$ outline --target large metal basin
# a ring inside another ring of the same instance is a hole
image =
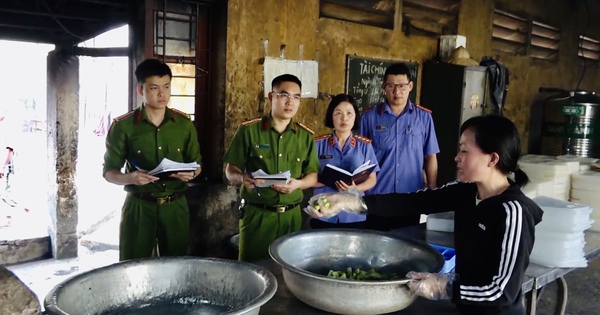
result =
[[[183,315],[188,314],[258,314],[260,307],[273,297],[277,289],[277,282],[273,274],[264,268],[251,264],[231,260],[187,257],[171,257],[126,261],[90,271],[73,277],[56,286],[45,298],[45,308],[48,314],[90,315],[94,314],[111,315],[125,315],[142,314],[146,315],[165,314]]]
[[[366,269],[375,268],[383,272],[404,275],[409,271],[436,272],[443,268],[444,260],[438,251],[424,243],[399,236],[376,231],[349,229],[323,229],[297,232],[280,238],[270,246],[269,251],[273,260],[281,265],[283,278],[290,291],[300,300],[314,307],[333,313],[364,315],[389,313],[401,310],[409,306],[416,297],[406,286],[406,279],[383,281],[359,281],[335,279],[326,276],[329,270],[344,270],[348,267]]]

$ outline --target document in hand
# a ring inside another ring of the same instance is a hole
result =
[[[268,174],[261,169],[258,170],[251,173],[252,178],[256,179],[260,179],[266,181],[262,184],[256,186],[261,187],[269,187],[276,184],[285,184],[289,182],[291,175],[290,170],[275,174]]]
[[[147,172],[148,174],[153,176],[164,177],[169,175],[173,173],[182,172],[188,172],[195,171],[200,165],[196,162],[184,163],[180,162],[176,162],[166,158],[162,158],[164,159],[153,169]]]
[[[354,170],[352,173],[343,169],[330,164],[327,164],[319,175],[319,182],[325,185],[329,186],[333,188],[337,188],[335,184],[336,181],[342,181],[351,186],[353,180],[355,184],[359,184],[367,180],[367,179],[377,164],[369,164],[372,162],[370,160],[365,163]]]

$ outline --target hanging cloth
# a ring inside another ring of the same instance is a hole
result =
[[[488,75],[491,105],[492,105],[492,114],[502,115],[504,106],[506,100],[509,84],[509,70],[501,63],[493,58],[485,55],[480,62],[480,66],[486,67]]]

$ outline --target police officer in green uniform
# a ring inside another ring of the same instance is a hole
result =
[[[296,76],[285,74],[272,79],[272,91],[268,96],[272,106],[270,115],[244,122],[238,129],[224,157],[227,178],[233,183],[241,186],[240,194],[244,201],[243,216],[239,223],[239,260],[250,262],[268,258],[268,247],[278,237],[301,230],[302,221],[301,212],[299,204],[303,198],[302,190],[314,186],[317,181],[317,173],[320,168],[312,130],[293,120],[300,104],[301,92],[301,82]],[[260,188],[264,181],[252,178],[249,174],[260,169],[271,175],[286,171],[291,171],[291,180],[286,184],[281,184]]]
[[[164,157],[177,162],[201,162],[200,150],[195,127],[187,114],[167,107],[171,93],[170,86],[172,74],[167,64],[155,59],[147,59],[137,66],[135,73],[138,82],[137,91],[143,98],[143,106],[115,119],[106,137],[106,152],[104,158],[103,176],[109,182],[119,185],[124,185],[127,194],[122,210],[120,230],[120,260],[150,257],[157,242],[160,256],[177,256],[186,254],[189,231],[189,213],[187,201],[184,195],[190,180],[199,175],[201,167],[192,172],[179,172],[163,177],[149,176],[145,170],[154,169]],[[125,173],[120,172],[125,164]]]

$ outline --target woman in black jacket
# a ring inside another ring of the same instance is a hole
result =
[[[426,214],[447,211],[455,211],[455,226],[456,274],[444,274],[411,272],[406,276],[412,279],[408,286],[417,294],[430,299],[452,299],[461,314],[484,314],[525,315],[525,309],[523,305],[521,288],[534,242],[535,225],[541,221],[543,211],[534,202],[522,193],[520,187],[528,182],[528,177],[517,165],[521,152],[520,140],[517,129],[509,119],[500,116],[492,115],[471,118],[461,125],[459,149],[456,157],[458,180],[434,189],[425,189],[414,193],[365,196],[364,201],[370,214],[381,216],[394,216],[401,207],[404,215],[407,211]],[[327,216],[341,209],[361,209],[361,199],[348,193],[315,195],[308,204],[315,205],[322,202],[324,196],[329,207],[321,203],[319,212],[309,205],[308,212],[314,216]]]

